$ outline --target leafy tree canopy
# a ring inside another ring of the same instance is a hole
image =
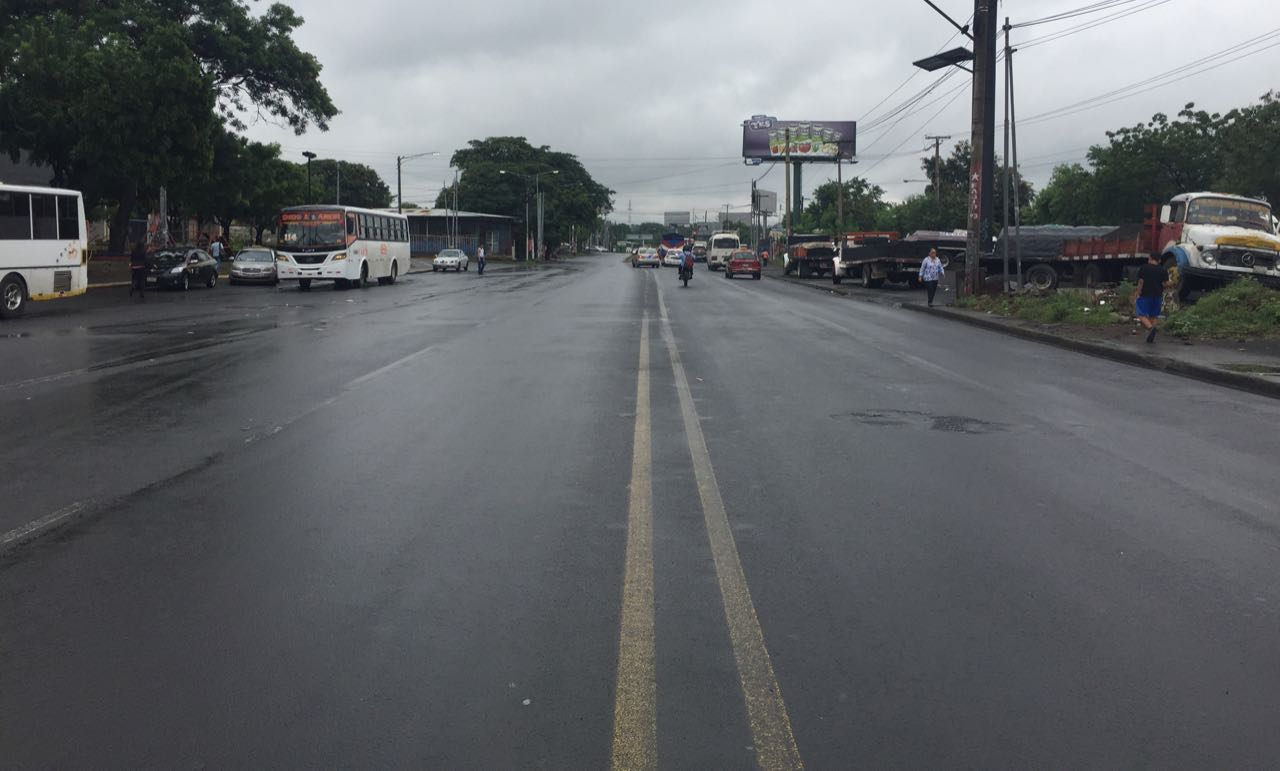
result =
[[[843,228],[845,232],[857,230],[872,230],[889,205],[883,200],[884,190],[858,177],[843,181]],[[799,229],[809,232],[825,232],[834,234],[840,231],[839,214],[839,185],[834,181],[828,181],[814,190],[805,209],[803,221],[798,223]]]
[[[183,178],[206,173],[214,163],[222,123],[243,130],[243,111],[288,125],[298,134],[314,123],[323,130],[337,111],[319,80],[321,66],[315,57],[298,49],[290,35],[303,21],[285,5],[273,4],[257,17],[244,0],[30,0],[0,4],[0,149],[16,159],[21,150],[52,169],[56,183],[82,189],[92,203],[115,201],[118,215],[113,240],[122,239],[140,189],[149,192],[163,185],[178,186]]]
[[[1174,118],[1160,112],[1149,121],[1107,133],[1108,143],[1090,148],[1087,168],[1078,164],[1058,166],[1032,212],[1035,222],[1069,224],[1113,224],[1137,221],[1145,204],[1160,203],[1179,193],[1209,190],[1263,198],[1273,202],[1280,200],[1280,166],[1275,159],[1280,156],[1280,98],[1269,92],[1256,104],[1222,114],[1197,110],[1194,104],[1187,104]]]
[[[568,241],[574,233],[586,233],[597,228],[606,214],[612,210],[612,191],[595,181],[574,155],[551,150],[548,146],[532,147],[524,137],[492,137],[482,140],[471,140],[467,147],[454,152],[450,163],[460,171],[457,187],[458,209],[508,215],[524,222],[526,200],[529,205],[531,233],[534,225],[535,190],[541,190],[544,201],[544,243],[552,244]],[[454,190],[451,184],[437,198],[436,207],[452,207]]]
[[[390,189],[374,169],[364,164],[330,159],[317,159],[311,162],[311,195],[309,203],[337,203],[368,208],[385,208],[390,206],[393,196]],[[306,164],[300,164],[304,174],[304,185]],[[339,180],[341,187],[339,195]]]

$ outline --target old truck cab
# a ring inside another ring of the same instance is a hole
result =
[[[1238,276],[1251,276],[1269,285],[1280,286],[1280,241],[1271,207],[1265,201],[1221,193],[1202,192],[1178,195],[1160,209],[1157,248],[1165,266],[1170,269],[1170,279],[1184,298],[1193,289],[1228,281]]]

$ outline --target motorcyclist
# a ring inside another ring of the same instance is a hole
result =
[[[681,260],[679,273],[681,278],[685,275],[685,271],[688,271],[688,275],[692,275],[694,264],[694,258],[690,247],[686,244],[681,253]]]

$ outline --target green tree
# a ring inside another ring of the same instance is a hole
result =
[[[341,204],[369,208],[385,208],[390,206],[393,196],[388,186],[373,168],[363,164],[331,159],[314,159],[311,164],[311,176],[312,200],[307,203]],[[341,164],[340,175],[341,188],[339,201],[339,163]]]
[[[883,200],[884,189],[858,177],[843,181],[843,227],[846,232],[856,230],[872,230],[889,205]],[[815,188],[805,209],[802,229],[813,232],[836,233],[840,230],[838,199],[840,186],[834,181],[829,181]]]
[[[575,233],[588,233],[612,208],[612,191],[595,181],[574,155],[551,150],[548,146],[532,147],[524,137],[492,137],[482,140],[471,140],[466,148],[454,152],[450,163],[461,172],[456,186],[459,209],[508,215],[523,223],[526,201],[533,221],[536,202],[534,195],[535,187],[543,193],[544,244],[553,245],[570,240]],[[451,207],[454,199],[454,185],[448,185],[435,202],[438,207]],[[531,233],[536,223],[530,222]]]
[[[875,230],[892,231],[904,235],[920,230],[949,230],[966,227],[966,223],[960,221],[953,207],[948,208],[939,205],[932,195],[914,195],[899,203],[890,205],[877,217]]]
[[[0,149],[15,158],[21,150],[52,169],[56,183],[84,190],[91,205],[112,200],[116,210],[111,247],[120,249],[141,190],[149,194],[163,185],[180,187],[183,178],[201,175],[214,164],[218,123],[242,129],[241,111],[255,112],[262,118],[285,123],[300,134],[311,122],[324,129],[336,110],[319,80],[320,65],[314,57],[298,49],[290,35],[303,21],[284,5],[274,4],[257,17],[243,0],[122,0],[95,4],[84,0],[48,0],[26,3],[8,3],[0,7]]]
[[[965,229],[968,224],[969,175],[971,160],[971,147],[968,141],[959,141],[950,154],[939,159],[936,177],[939,182],[935,191],[935,159],[931,156],[921,157],[921,168],[930,180],[924,195],[911,197],[901,203],[894,205],[878,219],[882,229],[896,231],[904,234],[917,230],[944,230]],[[993,181],[993,232],[998,234],[1004,225],[1004,188],[999,157]],[[1019,182],[1019,199],[1024,215],[1035,196],[1033,186],[1022,178]]]
[[[1026,219],[1029,224],[1085,225],[1098,222],[1095,213],[1097,199],[1093,174],[1079,164],[1063,164],[1055,168],[1047,185],[1038,193]]]
[[[1256,197],[1264,197],[1274,205],[1280,204],[1280,97],[1272,91],[1262,97],[1260,104],[1247,107],[1239,111],[1221,133],[1222,165],[1216,186],[1218,190]]]
[[[1093,184],[1096,203],[1092,215],[1095,222],[1131,222],[1140,217],[1143,205],[1164,201],[1179,193],[1210,189],[1221,175],[1224,160],[1220,132],[1236,117],[1235,113],[1225,116],[1194,110],[1194,104],[1187,104],[1173,121],[1160,112],[1146,123],[1107,132],[1108,144],[1093,146],[1087,156],[1093,169]]]

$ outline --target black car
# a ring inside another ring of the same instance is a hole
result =
[[[147,284],[185,290],[193,284],[203,283],[207,288],[214,288],[217,280],[217,263],[205,250],[192,247],[171,247],[156,251],[147,257]]]

